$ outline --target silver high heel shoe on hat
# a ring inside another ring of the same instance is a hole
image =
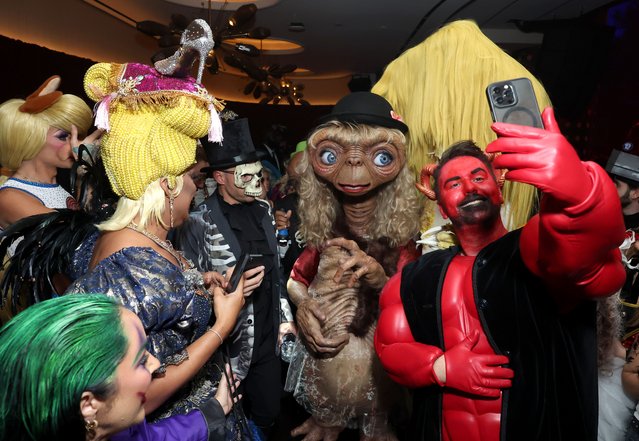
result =
[[[196,19],[186,28],[181,37],[180,43],[180,47],[172,56],[154,63],[155,69],[162,74],[177,77],[185,77],[189,75],[193,64],[199,53],[199,64],[198,69],[197,82],[201,83],[203,71],[208,53],[213,49],[214,43],[212,32],[207,22],[201,19]]]

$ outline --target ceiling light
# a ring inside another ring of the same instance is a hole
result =
[[[241,6],[235,11],[231,17],[228,22],[231,27],[242,27],[251,23],[255,19],[255,15],[257,11],[257,6],[253,3],[245,4]]]
[[[280,55],[293,54],[303,52],[303,46],[295,42],[289,40],[274,38],[269,38],[262,40],[257,40],[249,38],[235,38],[226,40],[229,44],[250,44],[260,48],[260,51],[266,55]]]
[[[227,10],[236,8],[246,3],[248,0],[220,0],[216,1],[210,1],[211,9],[218,10]],[[195,8],[202,8],[203,4],[203,0],[165,0],[171,3],[189,6]],[[253,0],[252,2],[260,9],[272,6],[278,3],[281,0]]]
[[[301,32],[305,31],[305,27],[304,23],[300,22],[291,22],[288,27],[288,30],[292,32]]]

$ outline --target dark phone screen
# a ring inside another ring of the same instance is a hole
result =
[[[227,292],[230,293],[236,290],[238,284],[246,268],[249,261],[249,254],[242,254],[239,259],[232,274],[226,289]]]
[[[260,254],[250,254],[249,256],[249,260],[246,267],[247,270],[250,269],[254,268],[258,266],[264,265],[264,255]]]

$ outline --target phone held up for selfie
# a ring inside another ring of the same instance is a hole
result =
[[[531,81],[527,78],[520,78],[492,83],[487,87],[486,92],[492,116],[493,122],[502,122],[539,128],[544,128],[537,101]]]
[[[247,264],[248,264],[250,255],[247,253],[243,253],[238,260],[236,264],[228,284],[227,283],[226,292],[231,293],[235,291],[244,272],[245,272]]]

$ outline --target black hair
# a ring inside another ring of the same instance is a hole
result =
[[[449,148],[445,150],[433,174],[433,189],[438,200],[439,198],[439,192],[438,181],[441,170],[445,164],[453,159],[466,156],[475,157],[485,164],[492,177],[496,180],[492,164],[484,152],[471,140],[465,140],[452,144]]]

